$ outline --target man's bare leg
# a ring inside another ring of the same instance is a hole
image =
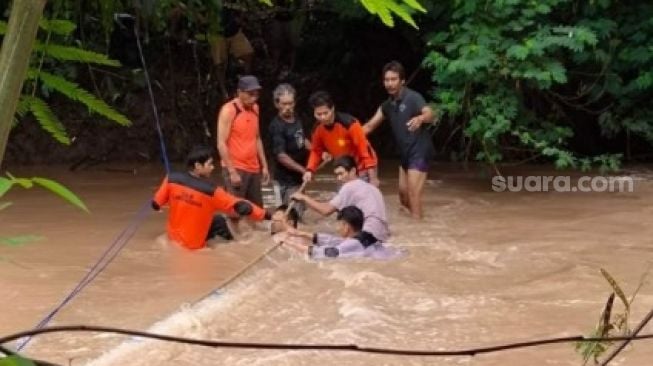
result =
[[[410,214],[410,206],[408,190],[408,186],[406,173],[404,169],[400,165],[399,170],[399,179],[398,190],[400,205],[400,210],[405,210]]]
[[[422,219],[423,217],[422,203],[421,201],[424,184],[426,180],[427,173],[414,169],[407,169],[407,181],[408,195],[409,205],[412,217],[418,219]]]

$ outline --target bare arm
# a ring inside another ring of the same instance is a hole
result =
[[[262,170],[267,171],[268,171],[268,166],[262,141],[259,134],[257,137],[257,153],[261,166]]]
[[[261,166],[261,174],[262,178],[261,183],[266,186],[270,181],[270,174],[269,172],[263,144],[259,133],[257,136],[257,153]]]
[[[324,216],[328,216],[337,211],[337,208],[333,206],[327,202],[321,202],[314,199],[300,192],[295,192],[292,196],[293,199],[304,202],[308,207],[319,213]]]
[[[434,113],[431,107],[427,105],[422,108],[420,117],[421,116],[424,120],[424,122],[429,123],[434,122]]]
[[[384,117],[380,106],[372,117],[363,127],[363,128],[365,135],[367,135],[374,131],[383,121]]]
[[[276,155],[276,157],[277,161],[285,167],[293,171],[295,171],[301,174],[303,174],[306,172],[306,168],[295,161],[287,154],[287,153],[283,152]]]
[[[410,119],[407,124],[409,130],[414,131],[421,127],[422,124],[427,123],[431,123],[434,118],[434,114],[432,109],[426,104],[421,110],[420,114]]]
[[[227,109],[224,105],[219,114],[217,130],[218,130],[217,148],[221,159],[224,163],[226,168],[229,172],[235,171],[233,164],[230,158],[229,152],[227,146],[227,140],[230,134],[231,128],[235,113],[233,113]]]

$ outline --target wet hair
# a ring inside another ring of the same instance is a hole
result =
[[[325,91],[320,90],[313,93],[309,98],[309,103],[313,109],[320,107],[325,106],[329,108],[333,108],[334,104],[333,100],[329,93]]]
[[[405,80],[405,70],[402,64],[397,61],[393,60],[384,65],[382,73],[383,77],[389,71],[391,71],[396,72],[399,76],[400,80]]]
[[[279,101],[280,97],[287,94],[292,95],[294,99],[296,96],[296,91],[293,86],[287,83],[283,83],[281,84],[280,84],[274,89],[273,94],[273,99],[276,104]]]
[[[345,168],[344,169],[348,172],[349,172],[353,169],[357,169],[357,165],[355,160],[352,156],[348,155],[343,155],[334,160],[333,164],[333,168],[335,169],[339,167]]]
[[[337,220],[342,221],[350,225],[352,229],[356,232],[360,232],[362,229],[364,221],[364,215],[361,209],[355,206],[351,205],[352,206],[347,206],[340,210],[337,215]]]
[[[287,221],[291,222],[293,227],[297,229],[299,219],[299,215],[297,210],[295,208],[291,208],[287,216]],[[283,205],[277,207],[274,212],[281,212],[285,213],[288,208],[288,204],[281,204]]]
[[[213,158],[213,149],[205,145],[197,145],[192,148],[187,157],[186,162],[187,167],[191,169],[195,167],[195,163],[205,164],[210,158]]]

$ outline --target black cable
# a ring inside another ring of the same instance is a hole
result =
[[[290,344],[216,341],[171,336],[131,330],[107,327],[78,325],[79,326],[56,326],[20,332],[0,338],[0,345],[24,337],[50,333],[77,331],[111,333],[148,338],[172,342],[211,347],[279,350],[344,351],[402,356],[473,356],[479,354],[490,353],[514,349],[550,344],[577,342],[598,342],[632,340],[653,339],[653,334],[648,334],[633,336],[601,337],[594,337],[572,336],[511,343],[502,345],[447,351],[392,349],[360,346],[353,344]]]

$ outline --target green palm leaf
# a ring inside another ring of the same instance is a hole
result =
[[[38,177],[35,177],[31,179],[35,183],[49,190],[65,200],[70,203],[87,212],[89,211],[85,204],[71,191],[67,188],[61,184],[52,180]]]
[[[29,110],[29,104],[22,95],[17,105],[16,109],[16,113],[19,117],[23,117]]]
[[[69,61],[91,63],[117,67],[121,66],[118,61],[110,59],[105,55],[75,47],[65,46],[54,44],[49,44],[45,45],[37,40],[34,45],[34,50],[52,58],[62,61]]]
[[[2,177],[0,177],[0,197],[1,197],[12,187],[14,183],[12,180]]]
[[[65,145],[69,145],[71,141],[67,135],[65,128],[59,119],[54,114],[45,101],[37,97],[26,96],[24,95],[23,97],[29,105],[30,112],[35,116],[42,128],[51,134],[54,139]]]
[[[62,77],[41,71],[38,75],[35,70],[28,70],[28,78],[33,79],[40,79],[46,86],[63,94],[73,100],[78,101],[86,106],[92,112],[99,114],[124,126],[128,126],[132,124],[127,117],[115,110],[106,103],[80,87],[75,83],[69,81]]]
[[[39,23],[39,27],[44,30],[58,35],[65,36],[69,35],[76,29],[76,25],[72,22],[67,20],[57,19],[50,20],[46,19],[42,19]]]

